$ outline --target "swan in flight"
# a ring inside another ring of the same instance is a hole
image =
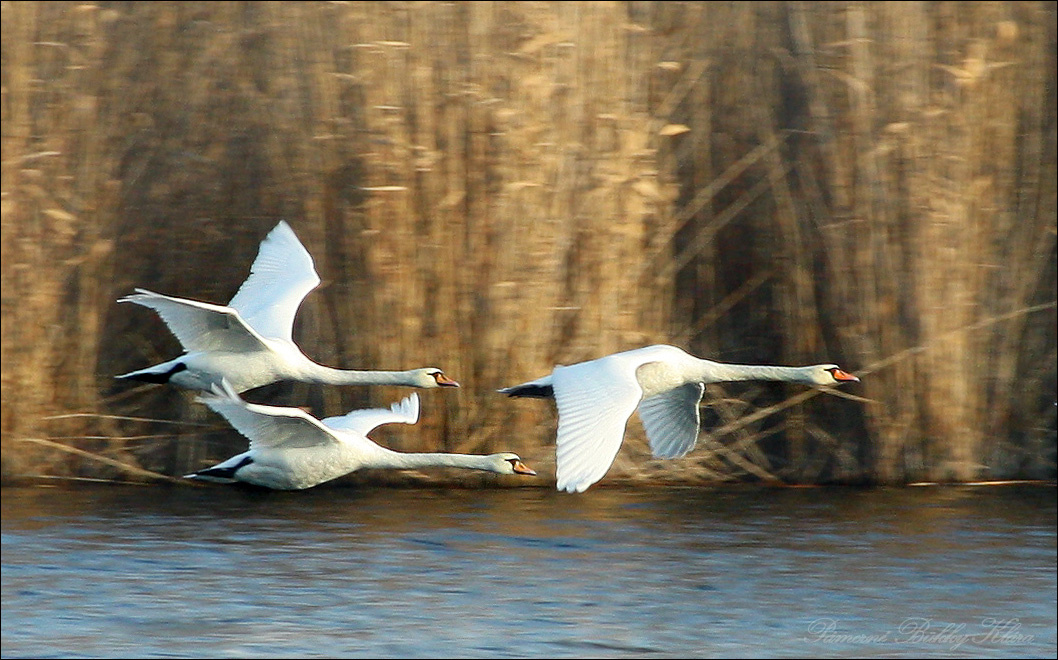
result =
[[[726,364],[698,358],[674,346],[654,345],[617,353],[596,359],[567,366],[556,366],[551,374],[529,382],[498,390],[512,397],[555,398],[558,415],[556,455],[557,489],[572,492],[582,492],[602,478],[610,467],[621,445],[627,421],[635,409],[639,412],[653,455],[658,458],[679,458],[694,448],[700,425],[699,406],[706,384],[733,381],[782,381],[817,386],[835,385],[860,379],[833,364],[793,367]]]
[[[355,410],[343,416],[330,417],[320,420],[299,408],[261,405],[245,402],[226,381],[207,394],[200,394],[198,399],[220,414],[240,433],[249,439],[249,450],[214,466],[185,476],[189,478],[224,483],[242,482],[276,490],[306,489],[363,468],[411,469],[435,467],[465,468],[504,474],[536,475],[534,471],[524,464],[517,454],[504,452],[487,455],[441,453],[403,453],[384,448],[368,438],[366,434],[383,423],[415,424],[419,414],[419,397],[414,393],[387,409],[369,409]]]
[[[238,393],[285,379],[333,385],[398,385],[422,388],[459,387],[438,368],[423,368],[404,371],[365,371],[336,369],[319,364],[306,356],[291,338],[295,316],[306,295],[320,283],[312,258],[285,221],[280,221],[262,242],[250,274],[227,306],[168,296],[139,288],[117,301],[135,303],[155,310],[180,342],[185,351],[183,355],[163,363],[117,376],[121,378],[157,383],[169,383],[190,389],[208,392],[225,378]]]

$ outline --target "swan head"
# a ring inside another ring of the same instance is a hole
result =
[[[505,452],[488,455],[487,457],[492,465],[495,472],[501,474],[518,474],[530,476],[535,476],[536,472],[525,464],[516,453]]]
[[[445,375],[441,369],[431,367],[411,370],[409,373],[414,386],[422,388],[453,387],[460,387],[459,383]]]
[[[811,384],[818,385],[835,385],[847,382],[859,382],[860,379],[854,375],[841,369],[838,365],[832,364],[822,364],[811,366],[806,368],[808,379]]]

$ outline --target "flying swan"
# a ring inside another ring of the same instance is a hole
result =
[[[556,454],[557,489],[572,492],[582,492],[602,478],[610,467],[621,445],[627,421],[635,409],[639,412],[653,455],[658,458],[679,458],[694,448],[700,425],[699,406],[706,383],[755,380],[791,382],[817,386],[834,385],[860,379],[832,364],[793,367],[726,364],[698,358],[670,345],[654,345],[617,353],[596,359],[567,366],[556,366],[551,374],[529,382],[498,390],[512,397],[555,398],[558,415]]]
[[[387,409],[369,409],[355,410],[343,416],[330,417],[320,420],[298,408],[261,405],[246,402],[224,381],[209,394],[202,394],[197,398],[223,417],[240,433],[249,439],[249,450],[207,469],[188,474],[186,478],[223,483],[242,482],[276,490],[296,490],[309,488],[360,469],[369,468],[413,469],[435,467],[457,467],[506,474],[536,475],[534,471],[524,464],[517,454],[504,452],[486,455],[439,453],[403,453],[384,448],[368,438],[366,434],[383,423],[415,424],[419,414],[419,397],[414,393]]]
[[[168,296],[139,288],[117,301],[135,303],[155,310],[180,342],[186,353],[164,363],[116,376],[120,378],[157,383],[169,383],[190,389],[208,392],[225,377],[238,393],[282,380],[294,380],[333,385],[398,385],[422,388],[459,387],[438,368],[423,368],[404,371],[365,371],[336,369],[319,364],[307,357],[292,340],[294,318],[305,296],[320,283],[312,258],[285,221],[280,221],[262,242],[250,274],[227,306]]]

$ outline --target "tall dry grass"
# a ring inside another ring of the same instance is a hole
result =
[[[834,300],[841,302],[837,320],[849,348],[869,370],[914,346],[926,349],[872,374],[865,391],[879,405],[867,407],[875,476],[886,481],[910,478],[969,480],[1020,473],[1053,475],[1054,447],[1044,448],[1047,424],[1053,428],[1055,365],[1055,54],[1054,6],[1030,3],[926,4],[854,3],[832,17],[814,7],[798,6],[792,13],[796,53],[815,52],[814,68],[801,76],[809,106],[804,125],[814,135],[797,166],[828,261],[824,273],[834,285]],[[1052,305],[1040,313],[1016,313],[1040,304]]]
[[[113,302],[136,286],[224,303],[246,275],[259,241],[280,217],[289,220],[314,256],[324,282],[303,305],[294,334],[311,357],[339,367],[398,369],[434,364],[464,383],[460,391],[426,392],[418,426],[378,432],[378,439],[399,449],[515,450],[546,474],[552,463],[554,410],[540,402],[507,400],[493,390],[611,351],[664,340],[727,361],[793,363],[834,361],[863,372],[862,401],[767,385],[711,386],[701,449],[681,461],[653,463],[635,421],[612,477],[885,481],[1055,475],[1055,8],[1049,3],[718,3],[648,2],[64,3],[3,3],[3,473],[145,478],[121,466],[177,475],[238,450],[243,443],[215,417],[174,389],[113,382],[112,375],[175,356],[180,347],[150,311]],[[394,400],[401,390],[280,384],[253,394],[260,400],[308,406],[321,415]]]
[[[813,361],[824,354],[866,373],[862,391],[871,403],[795,408],[783,419],[771,416],[741,427],[736,445],[764,448],[763,454],[742,454],[760,469],[798,480],[839,479],[889,482],[1055,475],[1055,50],[1054,5],[1031,3],[757,3],[742,5],[658,3],[660,31],[696,34],[670,51],[674,60],[701,64],[702,75],[675,116],[692,128],[676,161],[683,192],[674,216],[683,224],[677,235],[678,299],[691,289],[704,293],[689,304],[686,338],[698,352],[786,363]],[[739,394],[739,406],[749,397],[766,407],[787,395],[755,389]],[[862,418],[869,442],[863,442],[851,417]],[[714,461],[716,454],[702,453],[699,463]],[[757,437],[781,431],[773,443]]]

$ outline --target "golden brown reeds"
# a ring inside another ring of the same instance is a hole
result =
[[[695,146],[678,156],[683,197],[674,216],[688,219],[677,238],[690,248],[688,261],[677,248],[677,299],[696,289],[703,307],[676,319],[693,331],[692,347],[699,353],[789,363],[812,361],[822,354],[854,367],[887,364],[864,381],[866,429],[857,433],[855,421],[827,419],[819,406],[760,421],[785,426],[778,442],[752,442],[767,451],[754,459],[757,466],[793,480],[835,479],[898,482],[915,477],[962,480],[1011,474],[1054,477],[1055,277],[1054,5],[1034,3],[912,4],[882,3],[759,3],[736,5],[663,3],[657,14],[664,30],[693,25],[699,39],[683,41],[673,60],[708,63],[701,103],[678,108],[674,119],[691,127]],[[828,401],[825,411],[852,419],[856,409]],[[773,392],[758,403],[765,407],[782,396]]]
[[[247,273],[259,241],[278,219],[288,219],[314,256],[324,282],[303,304],[294,333],[310,357],[337,367],[397,369],[433,364],[463,382],[462,390],[424,393],[422,421],[414,427],[378,430],[380,441],[403,450],[516,451],[546,474],[551,462],[555,415],[549,405],[503,398],[493,390],[546,373],[554,366],[662,340],[726,362],[835,363],[872,373],[844,399],[767,385],[711,386],[704,417],[712,431],[690,457],[653,463],[635,421],[612,477],[881,482],[1055,476],[1055,9],[1052,3],[701,3],[669,2],[3,3],[3,473],[128,477],[118,465],[174,476],[226,456],[244,443],[218,419],[174,389],[114,382],[111,376],[174,356],[180,347],[152,312],[114,302],[136,286],[217,302],[228,300]],[[360,405],[387,404],[405,391],[282,384],[255,397],[332,415]],[[15,439],[46,438],[107,459],[99,462]]]

